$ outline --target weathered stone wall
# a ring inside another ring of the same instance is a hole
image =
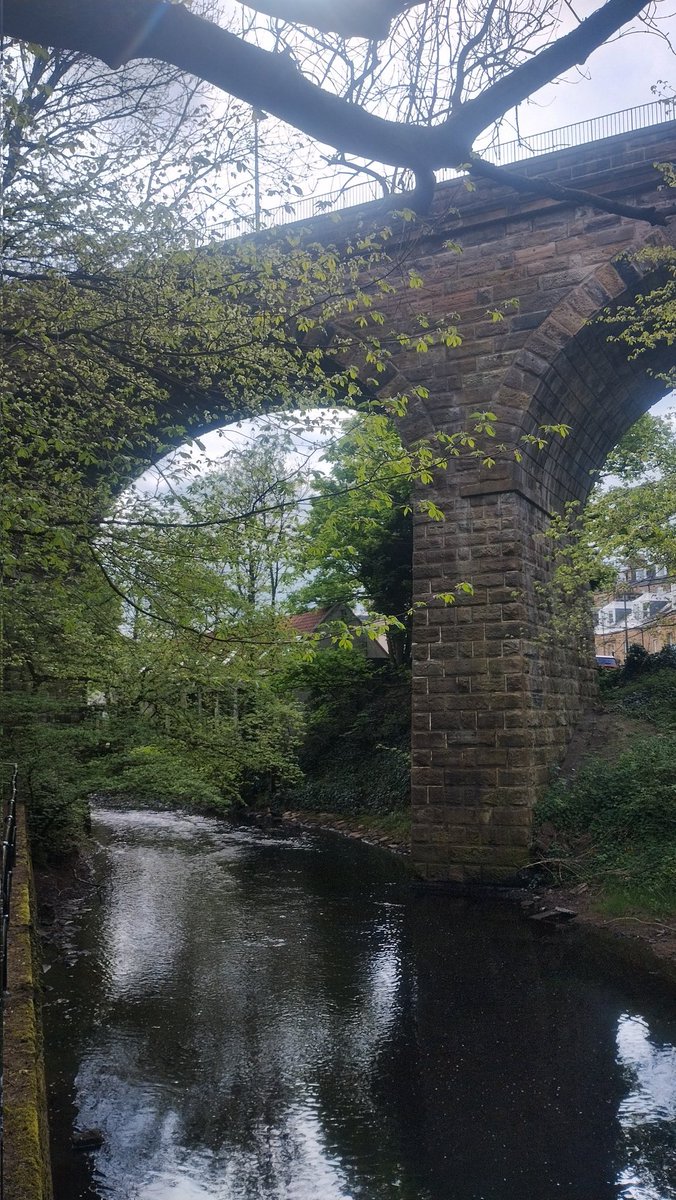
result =
[[[5,1001],[3,1052],[4,1164],[4,1200],[52,1200],[52,1191],[40,1007],[39,959],[35,937],[35,897],[27,841],[24,809],[20,804],[17,809],[17,854],[13,878],[8,963],[8,990]]]
[[[331,245],[392,224],[391,294],[377,297],[387,327],[411,333],[421,312],[456,323],[463,340],[459,347],[435,347],[422,355],[393,343],[391,366],[380,395],[403,393],[423,384],[428,398],[412,400],[400,426],[404,442],[469,427],[475,410],[493,411],[497,416],[496,465],[489,471],[472,460],[456,460],[427,493],[446,514],[442,523],[416,518],[414,565],[415,618],[413,752],[413,860],[426,878],[443,881],[506,881],[526,862],[533,804],[545,786],[551,767],[561,759],[577,716],[595,693],[592,637],[552,644],[546,603],[538,589],[552,577],[552,557],[543,535],[549,516],[571,501],[582,504],[609,451],[630,425],[658,399],[664,388],[646,373],[643,361],[629,363],[594,319],[609,304],[631,300],[643,272],[625,253],[674,239],[675,227],[656,229],[637,219],[600,212],[592,206],[518,194],[508,187],[483,183],[470,193],[460,180],[439,185],[429,219],[398,223],[386,201],[295,225],[296,234]],[[662,205],[669,202],[654,164],[676,159],[676,121],[520,162],[518,171],[630,203]],[[520,440],[548,423],[570,424],[571,435],[538,454]],[[459,580],[472,581],[475,593],[449,609],[433,594],[452,591]],[[511,300],[519,303],[496,322],[487,313]],[[410,271],[423,277],[424,288],[410,289]]]
[[[552,555],[543,534],[550,515],[572,500],[583,504],[607,453],[627,429],[660,395],[664,388],[607,341],[605,328],[589,322],[609,303],[630,298],[642,274],[621,252],[667,236],[640,222],[548,201],[526,200],[494,187],[463,195],[454,184],[438,198],[435,225],[420,235],[407,261],[426,279],[419,304],[438,317],[456,311],[463,344],[457,349],[436,348],[427,355],[397,355],[395,388],[405,381],[424,384],[430,399],[413,405],[402,427],[408,440],[440,428],[450,433],[471,423],[471,412],[490,409],[498,417],[498,439],[507,445],[490,471],[471,461],[454,463],[428,494],[445,513],[443,524],[417,518],[414,558],[415,600],[426,603],[416,611],[414,638],[413,797],[413,860],[427,879],[451,881],[508,881],[527,860],[532,809],[596,685],[592,636],[552,640],[543,587],[552,576]],[[660,201],[659,178],[651,164],[676,155],[676,126],[668,126],[553,155],[527,164],[527,169],[641,202]],[[514,460],[521,436],[558,421],[571,425],[571,435],[539,453],[525,447],[521,464]],[[433,594],[452,590],[460,579],[472,582],[475,593],[447,609]],[[519,306],[497,323],[488,318],[486,310],[515,297]],[[460,254],[443,246],[449,236],[463,248]]]

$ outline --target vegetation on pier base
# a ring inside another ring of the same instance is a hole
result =
[[[623,671],[603,679],[603,696],[607,709],[619,717],[616,739],[600,755],[589,758],[567,777],[563,774],[555,781],[536,812],[538,843],[556,879],[589,884],[604,911],[619,915],[629,912],[662,915],[676,911],[676,655],[671,649],[656,655],[641,654],[637,646]],[[631,737],[632,719],[637,722]]]

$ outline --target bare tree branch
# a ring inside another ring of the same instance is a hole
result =
[[[4,0],[5,31],[14,36],[60,48],[80,50],[100,58],[111,66],[119,66],[135,57],[159,58],[283,119],[313,137],[344,152],[398,166],[429,171],[466,162],[476,136],[500,116],[567,69],[582,62],[614,32],[642,12],[646,0],[610,0],[575,29],[487,88],[481,96],[464,104],[439,126],[428,128],[383,119],[309,82],[286,55],[275,54],[250,44],[183,7],[153,0],[88,0]]]
[[[240,0],[245,6],[276,20],[307,26],[323,32],[336,33],[345,38],[362,38],[370,40],[381,40],[387,37],[394,17],[421,3],[425,0],[338,0],[281,0]]]
[[[592,52],[647,7],[646,0],[608,0],[572,31],[519,61],[528,43],[523,39],[516,63],[497,46],[488,82],[481,92],[461,102],[457,79],[452,112],[439,124],[429,125],[386,119],[308,79],[289,54],[272,52],[247,42],[180,5],[153,0],[39,0],[4,0],[5,33],[35,42],[94,55],[114,67],[136,58],[159,59],[210,83],[279,118],[339,152],[409,170],[417,177],[413,203],[422,210],[432,198],[435,169],[461,166],[472,161],[472,146],[478,135],[537,90],[572,67],[584,63]],[[321,5],[303,0],[279,0],[280,10],[328,13],[330,0]],[[575,196],[540,180],[536,188],[529,180],[529,190],[572,200]],[[623,214],[661,223],[664,218],[653,209],[630,209],[628,205]],[[403,0],[383,0],[376,6],[380,12],[400,13],[411,6]],[[492,22],[483,20],[476,35],[465,40],[468,47],[492,35]],[[524,191],[523,180],[501,170],[492,177]],[[615,212],[604,199],[578,192],[577,198]],[[341,12],[356,11],[356,0],[342,0]],[[488,165],[475,159],[474,170],[488,176]],[[461,51],[458,64],[463,75],[467,56]],[[265,0],[264,10],[279,7],[270,0]]]
[[[505,186],[509,186],[519,193],[529,193],[563,201],[599,207],[610,213],[635,219],[644,220],[653,225],[667,225],[668,221],[676,215],[676,205],[660,208],[627,204],[587,191],[560,185],[544,177],[530,177],[496,165],[473,155],[469,163],[471,175],[486,178]]]

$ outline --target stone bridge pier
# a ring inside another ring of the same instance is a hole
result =
[[[553,548],[544,533],[551,515],[573,500],[583,505],[606,456],[630,425],[667,391],[645,368],[659,369],[666,360],[630,363],[596,318],[607,305],[622,303],[651,282],[626,252],[675,236],[639,221],[546,200],[525,199],[491,185],[469,194],[453,184],[441,187],[431,228],[419,235],[413,261],[426,283],[420,304],[436,315],[456,311],[463,346],[397,357],[398,387],[423,383],[430,397],[412,407],[401,429],[405,439],[468,427],[475,410],[491,410],[498,418],[498,441],[506,444],[492,470],[466,459],[454,461],[425,493],[446,515],[441,523],[417,514],[414,543],[414,627],[412,775],[414,865],[427,880],[457,882],[508,882],[527,861],[533,806],[563,754],[577,718],[596,693],[592,632],[553,637],[546,593],[540,590],[552,577]],[[672,123],[531,160],[523,169],[626,200],[665,203],[653,165],[676,157],[676,124]],[[519,440],[549,423],[568,423],[572,433],[538,452]],[[463,579],[475,589],[449,607],[434,596],[452,590]],[[513,297],[520,303],[497,323],[486,314]],[[461,255],[443,245],[450,237],[462,246]]]

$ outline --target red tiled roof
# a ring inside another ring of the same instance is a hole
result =
[[[322,608],[294,615],[289,618],[289,622],[297,632],[314,632],[326,617],[331,608]]]

